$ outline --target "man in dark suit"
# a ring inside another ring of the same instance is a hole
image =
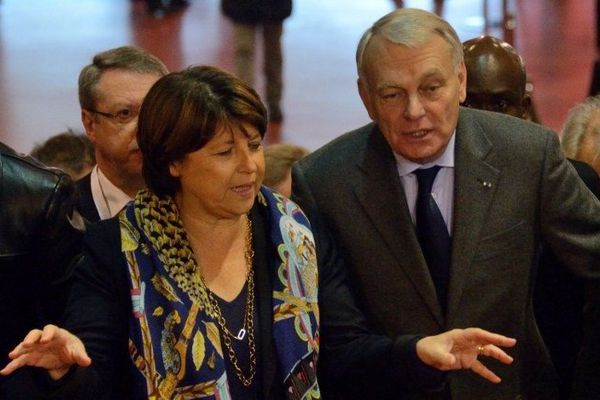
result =
[[[576,356],[582,344],[584,319],[583,314],[586,298],[586,281],[572,274],[549,249],[542,247],[540,251],[538,275],[534,293],[534,311],[540,332],[549,351],[559,377],[560,399],[568,399],[571,389]],[[497,38],[490,36],[481,36],[464,42],[464,59],[468,78],[464,105],[473,108],[495,111],[525,119],[531,119],[531,98],[526,89],[527,76],[525,66],[521,58],[511,45]],[[600,180],[592,167],[584,162],[567,159],[575,168],[579,176],[596,197],[600,196]]]
[[[142,161],[136,138],[138,113],[143,100],[152,85],[162,76],[168,72],[166,66],[157,58],[142,49],[130,46],[123,46],[96,54],[91,63],[83,68],[79,77],[79,98],[82,122],[88,137],[95,147],[96,164],[91,173],[80,180],[77,185],[79,196],[79,209],[86,220],[93,221],[109,218],[117,214],[136,192],[145,186],[141,172]]]
[[[65,281],[68,265],[79,249],[80,232],[71,225],[69,218],[73,204],[71,200],[72,186],[69,177],[55,169],[47,169],[31,158],[19,155],[0,142],[0,319],[2,323],[2,333],[0,337],[0,352],[3,362],[9,361],[7,355],[29,330],[43,323],[56,322],[63,306]],[[30,370],[24,370],[10,377],[0,377],[0,399],[38,399],[39,395],[32,384]]]
[[[495,368],[503,380],[497,385],[479,382],[461,372],[450,372],[444,389],[434,394],[416,390],[399,394],[394,382],[370,386],[344,385],[351,389],[345,398],[410,399],[557,399],[557,378],[533,317],[532,290],[536,275],[536,252],[542,239],[572,271],[592,277],[600,277],[600,204],[589,192],[560,151],[557,134],[536,124],[496,113],[462,108],[459,104],[465,99],[467,77],[460,40],[451,26],[430,12],[404,8],[382,17],[362,36],[357,52],[359,94],[374,122],[344,135],[298,162],[293,171],[294,196],[309,216],[331,231],[347,264],[358,299],[374,330],[392,336],[413,333],[428,335],[455,327],[478,326],[517,338],[512,367],[483,362]],[[417,180],[432,167],[438,172],[431,189],[420,190]],[[371,368],[363,373],[374,380],[382,372]],[[435,235],[417,234],[429,228]],[[330,345],[323,337],[323,352]]]
[[[597,281],[591,284],[592,288],[588,290],[588,296],[591,300],[586,308],[583,343],[573,369],[573,385],[570,400],[583,400],[600,398],[600,341],[600,282]],[[586,99],[571,109],[562,128],[562,146],[566,155],[591,164],[597,173],[600,169],[600,142],[598,133],[600,132],[600,96],[593,96]]]

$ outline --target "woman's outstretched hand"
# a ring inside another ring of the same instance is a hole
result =
[[[511,347],[516,344],[516,340],[505,336],[489,332],[479,328],[468,328],[466,329],[455,329],[441,334],[420,339],[417,343],[417,355],[425,364],[443,371],[462,369],[469,369],[493,383],[498,383],[502,380],[477,359],[480,355],[490,357],[509,365],[514,359],[498,347]]]
[[[53,325],[46,325],[42,330],[36,329],[29,332],[20,344],[17,345],[14,350],[9,353],[10,362],[0,372],[1,375],[8,375],[21,367],[28,366],[43,368],[47,370],[53,380],[57,380],[64,376],[72,366],[77,365],[84,367],[91,365],[91,360],[87,354],[84,345],[80,339],[66,330]]]

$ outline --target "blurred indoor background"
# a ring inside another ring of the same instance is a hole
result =
[[[160,57],[172,71],[194,64],[211,64],[232,71],[232,25],[221,15],[219,0],[190,0],[188,6],[158,19],[148,13],[143,0],[1,0],[0,5],[0,140],[23,152],[29,152],[34,144],[68,128],[82,130],[77,97],[77,78],[80,70],[99,51],[126,44],[139,45]],[[285,118],[281,126],[271,127],[267,142],[289,142],[315,149],[344,132],[370,121],[357,95],[354,50],[359,37],[376,19],[393,9],[398,2],[387,0],[295,0],[293,14],[284,25],[285,79],[283,107]],[[511,42],[524,58],[533,87],[534,103],[542,123],[559,131],[568,110],[588,95],[593,63],[596,59],[596,3],[592,0],[405,0],[403,5],[437,11],[455,27],[463,41],[484,33],[493,34]],[[262,80],[258,79],[257,88],[262,94]]]

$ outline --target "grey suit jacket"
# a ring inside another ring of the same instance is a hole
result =
[[[579,179],[574,169],[562,155],[556,134],[538,125],[498,114],[461,108],[456,132],[452,254],[447,313],[443,315],[437,300],[434,286],[415,234],[391,149],[375,125],[371,124],[345,134],[311,154],[296,165],[293,172],[294,196],[308,214],[317,215],[332,233],[344,257],[361,307],[377,331],[394,337],[403,334],[436,334],[449,329],[476,326],[514,337],[519,341],[516,348],[509,351],[516,359],[512,365],[506,366],[494,361],[484,360],[504,380],[496,386],[469,372],[451,372],[447,389],[453,399],[552,399],[557,397],[555,373],[535,323],[531,300],[536,265],[535,254],[540,241],[546,243],[564,263],[577,274],[590,277],[600,277],[600,204]],[[406,393],[406,398],[429,399],[437,397],[429,393]],[[392,388],[388,393],[390,399],[399,397]]]

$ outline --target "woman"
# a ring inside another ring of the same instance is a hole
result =
[[[116,217],[89,228],[83,259],[78,266],[64,325],[68,330],[52,326],[32,331],[10,355],[12,361],[1,373],[5,375],[24,365],[44,367],[62,391],[80,398],[158,398],[279,399],[321,398],[315,371],[319,347],[319,314],[332,351],[327,357],[334,362],[360,344],[373,349],[366,355],[373,359],[391,351],[392,340],[367,334],[362,318],[354,305],[337,262],[327,263],[318,278],[314,239],[305,215],[288,199],[261,186],[264,170],[262,140],[267,124],[266,111],[255,92],[240,80],[213,67],[194,67],[162,77],[147,94],[139,115],[138,142],[144,157],[143,173],[148,186]],[[470,368],[492,381],[500,380],[476,360],[481,352],[507,363],[513,360],[495,345],[512,346],[514,340],[477,329],[466,329],[425,338],[409,337],[404,346],[416,351],[423,369],[428,365],[441,369]],[[323,302],[319,312],[316,293]]]

